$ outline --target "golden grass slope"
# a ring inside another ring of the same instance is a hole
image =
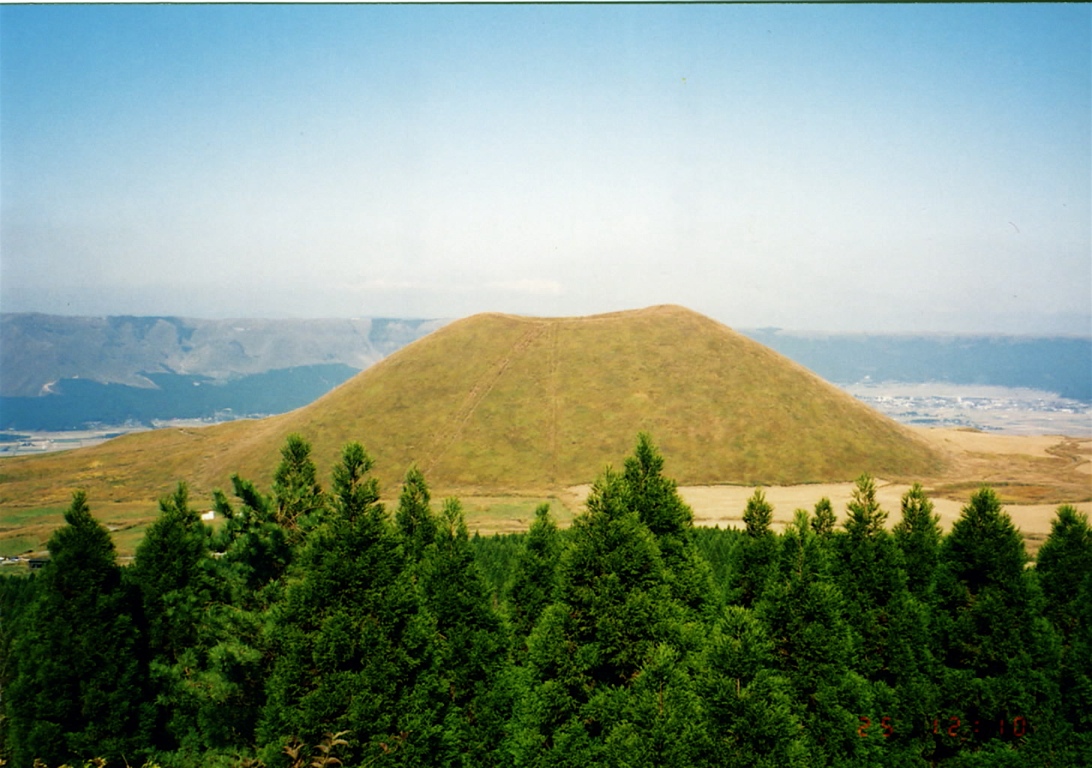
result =
[[[0,461],[0,506],[65,504],[73,488],[84,487],[96,503],[156,500],[181,479],[189,482],[196,498],[205,498],[214,487],[228,488],[230,475],[236,472],[267,487],[286,435],[298,431],[312,442],[319,470],[326,478],[345,442],[359,440],[376,460],[376,472],[386,493],[395,488],[409,465],[417,463],[437,493],[538,492],[588,482],[606,465],[630,453],[638,431],[649,431],[667,459],[666,472],[681,484],[781,484],[846,481],[866,472],[889,478],[916,479],[942,471],[943,455],[916,435],[771,350],[702,315],[675,305],[578,318],[532,318],[495,314],[476,315],[448,325],[402,349],[301,410],[264,420],[235,422],[201,429],[175,429],[128,435],[95,448]]]

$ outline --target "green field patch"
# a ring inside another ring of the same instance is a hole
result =
[[[63,512],[67,507],[48,506],[50,507],[15,509],[4,509],[0,514],[0,531],[8,530],[33,525],[54,523],[59,526],[63,521]]]
[[[470,496],[460,499],[470,531],[483,534],[522,532],[529,528],[535,517],[535,511],[542,503],[549,503],[551,514],[560,527],[569,527],[574,513],[556,498],[513,496]]]
[[[22,535],[6,538],[0,538],[0,557],[13,557],[36,551],[41,548],[41,543],[35,537]]]
[[[44,552],[52,533],[64,525],[64,513],[68,505],[3,510],[0,514],[0,556],[7,557],[33,552]],[[116,503],[97,505],[91,504],[92,515],[101,521],[110,532],[120,556],[131,556],[143,538],[145,528],[158,514],[156,507],[145,503]]]

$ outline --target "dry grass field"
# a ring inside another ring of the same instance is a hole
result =
[[[949,469],[939,476],[918,478],[933,502],[943,530],[948,531],[972,493],[986,483],[995,489],[1033,554],[1049,533],[1056,510],[1062,504],[1071,504],[1092,517],[1092,439],[1044,435],[1014,436],[955,429],[919,429],[920,435],[946,454]],[[735,485],[680,486],[680,493],[693,510],[696,525],[743,528],[742,513],[754,487]],[[852,497],[854,482],[764,486],[765,497],[774,507],[773,528],[780,529],[792,521],[795,509],[812,510],[819,499],[829,497],[840,520],[845,518],[846,505]],[[890,526],[900,519],[900,498],[911,486],[904,481],[893,481],[877,477],[877,498],[888,513]],[[588,484],[569,488],[568,503],[578,506],[588,494]]]
[[[1048,534],[1058,505],[1070,504],[1092,516],[1092,439],[1049,435],[1008,435],[960,429],[918,429],[919,435],[945,454],[948,469],[943,473],[918,478],[931,497],[942,528],[948,531],[972,493],[986,483],[995,489],[1033,551]],[[680,493],[693,510],[696,525],[743,528],[742,513],[755,486],[732,484],[680,485]],[[762,486],[767,499],[775,506],[774,527],[779,529],[792,520],[795,509],[811,509],[822,496],[830,499],[841,520],[854,488],[854,482]],[[484,533],[523,531],[533,517],[533,508],[545,498],[510,496],[506,497],[471,497],[462,500],[474,529]],[[551,500],[552,510],[564,525],[581,509],[591,484],[581,484],[563,489]],[[898,521],[901,497],[911,486],[906,480],[894,481],[877,478],[878,497],[892,524]]]
[[[919,478],[933,501],[943,529],[948,530],[972,492],[986,482],[998,491],[1007,511],[1024,534],[1029,551],[1034,553],[1048,534],[1057,507],[1067,502],[1092,516],[1092,439],[1077,439],[1058,436],[1010,436],[949,429],[921,429],[920,435],[946,453],[949,470],[936,476]],[[582,507],[590,485],[585,483],[569,487],[489,494],[478,492],[459,494],[471,530],[486,535],[527,530],[538,504],[550,503],[552,513],[562,526],[567,526]],[[52,507],[0,508],[0,557],[40,551],[53,530],[62,524],[63,503]],[[694,511],[697,526],[742,527],[742,513],[754,486],[734,484],[680,485],[680,493]],[[774,528],[783,527],[798,508],[811,510],[821,497],[829,498],[841,519],[853,490],[853,482],[763,486],[768,500],[774,505]],[[112,530],[120,553],[130,556],[157,511],[153,501],[95,503],[92,499],[92,512]],[[879,478],[877,482],[879,499],[892,525],[899,520],[900,498],[909,487],[908,481]],[[386,488],[386,502],[391,509],[396,502],[397,487]],[[207,499],[195,499],[195,504],[207,503]],[[443,494],[435,494],[437,504]]]

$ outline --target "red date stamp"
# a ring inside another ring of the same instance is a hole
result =
[[[1020,738],[1028,733],[1028,719],[1022,716],[1015,716],[1010,721],[1003,718],[988,721],[974,720],[971,724],[971,731],[975,734],[988,737],[993,736]],[[883,738],[890,738],[896,733],[894,719],[888,716],[881,717],[878,723],[874,723],[872,719],[866,716],[860,716],[856,734],[863,739],[869,736],[869,730],[877,724]],[[959,717],[954,716],[947,718],[934,718],[931,723],[931,733],[935,735],[946,735],[951,738],[963,738],[966,734],[961,732],[963,724]]]
[[[885,716],[880,719],[880,726],[882,729],[882,734],[884,738],[890,738],[894,733],[894,728],[891,717]],[[859,716],[860,724],[857,729],[857,735],[862,738],[867,737],[869,729],[873,724],[870,718],[866,716]]]

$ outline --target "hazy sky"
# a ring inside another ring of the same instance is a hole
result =
[[[483,311],[566,316],[677,302],[738,327],[886,331],[1092,332],[1092,5],[939,5],[99,6],[2,6],[0,14],[0,309],[73,314],[306,317],[361,316],[457,317]]]

